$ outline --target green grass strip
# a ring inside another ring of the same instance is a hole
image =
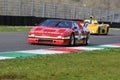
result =
[[[16,57],[14,58],[18,57],[22,57],[35,56],[39,54],[36,54],[27,53],[19,52],[0,52],[0,56],[9,57]]]
[[[13,80],[119,80],[120,78],[120,48],[114,49],[113,47],[112,49],[108,49],[91,51],[80,52],[68,54],[58,54],[42,56],[36,56],[38,57],[32,56],[34,57],[19,58],[7,60],[0,60],[0,80],[10,79]]]
[[[117,48],[113,46],[109,46],[99,45],[101,46],[97,45],[99,46],[88,46],[86,47],[93,48]]]
[[[28,31],[33,27],[31,26],[0,26],[0,32],[24,32]]]

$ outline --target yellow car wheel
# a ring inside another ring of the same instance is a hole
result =
[[[100,34],[100,26],[98,29],[98,34]]]
[[[107,35],[109,31],[109,27],[107,27],[106,34]]]

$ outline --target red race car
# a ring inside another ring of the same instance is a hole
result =
[[[49,19],[47,20],[46,20],[40,24],[35,27],[33,27],[30,31],[28,35],[28,43],[46,44],[59,45],[68,45],[72,46],[74,45],[83,44],[87,45],[89,42],[89,38],[90,34],[88,30],[86,30],[81,26],[79,22],[75,21],[65,20]]]

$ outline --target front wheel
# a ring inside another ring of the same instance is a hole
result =
[[[85,40],[85,42],[86,40],[85,45],[88,45],[90,42],[89,38],[90,36],[88,33]]]
[[[69,45],[72,46],[76,45],[75,44],[75,38],[74,34],[71,34],[70,39]]]

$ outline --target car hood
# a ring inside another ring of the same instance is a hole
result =
[[[42,34],[46,35],[44,34],[48,35],[52,34],[51,35],[55,34],[53,35],[57,35],[70,34],[68,33],[72,30],[68,28],[61,28],[53,27],[49,27],[37,26],[38,27],[34,27],[30,32],[36,34],[40,34],[38,35]]]

